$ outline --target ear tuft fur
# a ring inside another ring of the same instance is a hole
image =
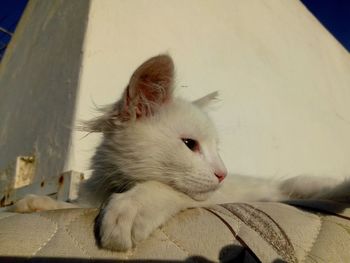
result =
[[[150,116],[156,112],[159,107],[173,99],[174,64],[172,58],[168,55],[159,55],[151,58],[138,67],[131,77],[128,85],[124,92],[122,97],[117,103],[98,108],[98,111],[102,113],[102,115],[91,120],[83,122],[78,126],[78,130],[90,132],[104,132],[106,133],[113,130],[118,123],[137,120],[138,118]]]
[[[101,114],[101,115],[90,120],[84,121],[80,121],[80,122],[77,127],[77,130],[80,131],[92,133],[97,132],[106,132],[111,130],[115,128],[115,116],[113,116],[115,104],[110,104],[105,106],[99,107],[96,106],[96,111]]]
[[[205,96],[194,101],[192,103],[200,108],[204,108],[209,106],[212,102],[214,102],[218,100],[219,93],[220,92],[216,91],[211,93]]]

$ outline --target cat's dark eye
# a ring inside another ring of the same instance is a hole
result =
[[[182,140],[187,147],[192,151],[198,151],[199,149],[199,144],[196,140],[188,138],[182,138]]]

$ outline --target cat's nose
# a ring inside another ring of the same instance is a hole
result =
[[[216,172],[214,173],[217,178],[218,178],[219,182],[222,182],[225,178],[227,174],[227,172],[223,171],[219,171],[221,172]]]

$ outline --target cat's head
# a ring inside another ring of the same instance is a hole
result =
[[[219,155],[217,146],[218,140],[214,125],[203,109],[216,94],[211,94],[193,102],[173,97],[174,67],[171,57],[167,55],[161,55],[152,58],[141,65],[133,74],[128,85],[119,101],[106,109],[104,115],[93,120],[88,123],[90,131],[104,132],[104,138],[101,146],[106,153],[104,158],[108,158],[110,162],[114,163],[121,173],[130,177],[137,181],[154,180],[165,183],[197,200],[205,199],[220,186],[227,173],[226,169]]]

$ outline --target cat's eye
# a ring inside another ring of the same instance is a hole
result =
[[[187,147],[192,151],[194,151],[194,152],[199,150],[199,144],[196,140],[188,138],[182,138],[182,140]]]

